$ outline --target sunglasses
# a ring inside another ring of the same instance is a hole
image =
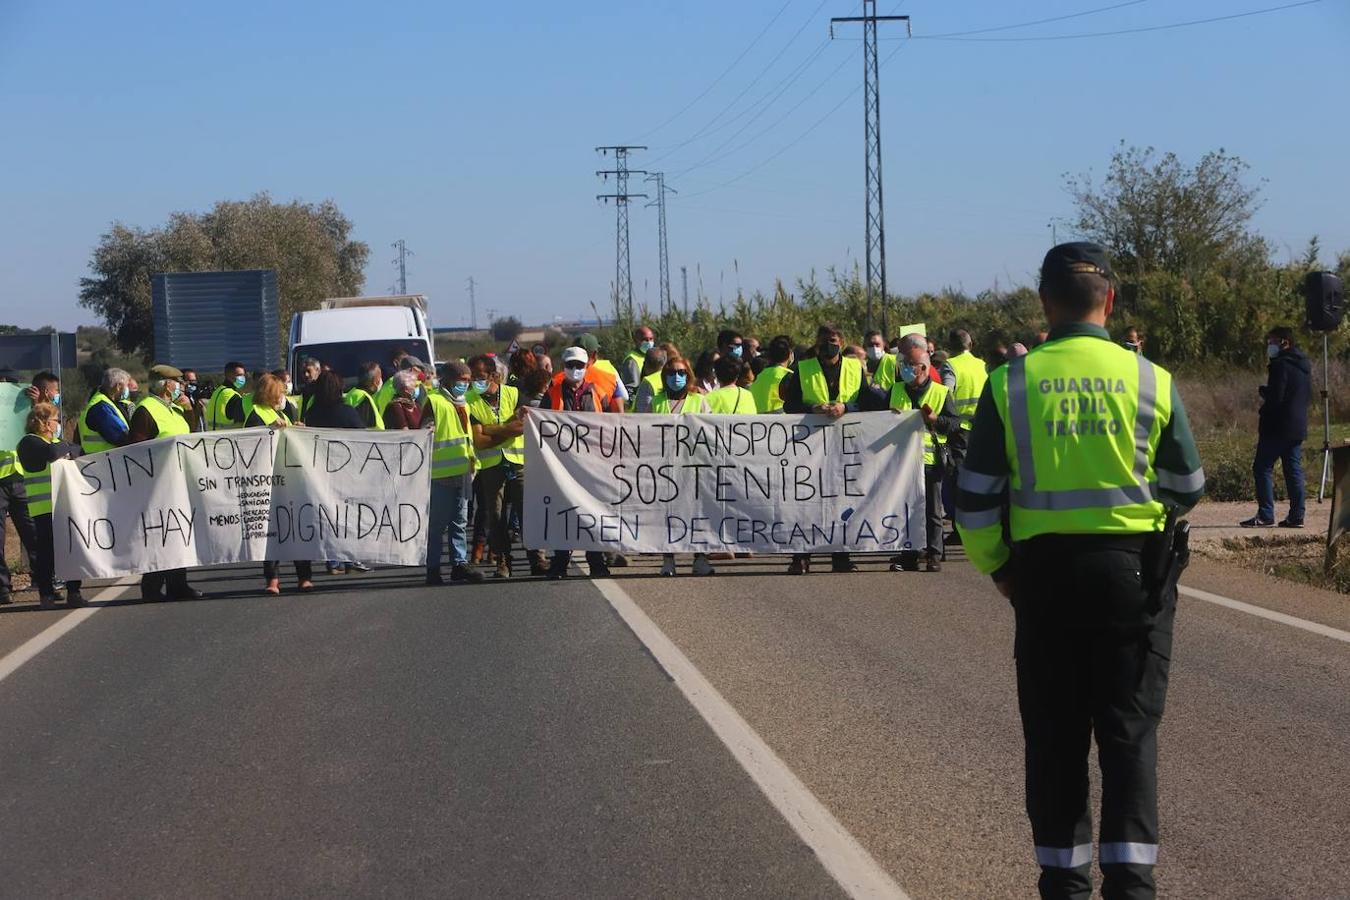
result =
[[[582,369],[586,368],[586,363],[578,362],[569,362],[565,364],[565,368],[570,369]]]

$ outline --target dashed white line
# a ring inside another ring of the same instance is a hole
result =
[[[674,681],[684,695],[801,840],[812,849],[828,873],[850,897],[907,900],[907,895],[856,839],[842,825],[634,601],[618,583],[609,579],[598,579],[592,582],[642,643]]]
[[[1219,595],[1182,585],[1178,591],[1183,595],[1249,614],[1255,616],[1344,642],[1350,643],[1350,632],[1299,618]]]

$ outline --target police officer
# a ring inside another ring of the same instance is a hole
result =
[[[1013,603],[1016,621],[1015,658],[1026,753],[1026,797],[1043,897],[1089,897],[1092,838],[1088,769],[1089,736],[1095,735],[1102,783],[1099,862],[1105,898],[1153,898],[1158,841],[1156,790],[1156,731],[1163,711],[1176,599],[1174,577],[1159,587],[1146,564],[1170,512],[1191,508],[1203,494],[1204,476],[1184,409],[1169,373],[1112,341],[1105,327],[1115,299],[1107,253],[1094,243],[1068,243],[1049,250],[1040,273],[1040,299],[1051,327],[1045,343],[992,372],[976,409],[968,454],[958,478],[956,521],[970,559]]]

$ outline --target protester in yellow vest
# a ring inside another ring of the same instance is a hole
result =
[[[961,429],[970,431],[979,398],[987,381],[987,368],[983,360],[973,354],[973,340],[969,332],[963,329],[954,329],[949,334],[947,343],[949,354],[947,361],[956,376],[956,383],[953,391],[954,405],[961,420]]]
[[[765,353],[768,363],[758,374],[748,389],[754,398],[757,412],[761,414],[778,413],[784,408],[780,390],[783,382],[792,373],[793,357],[793,346],[790,338],[782,334],[772,339],[767,346]]]
[[[33,580],[38,588],[40,605],[45,609],[52,609],[62,598],[55,585],[52,510],[52,485],[51,464],[57,460],[74,458],[80,456],[80,447],[60,440],[60,415],[56,406],[46,402],[39,402],[30,409],[26,424],[26,434],[18,443],[16,450],[19,462],[23,469],[28,499],[28,510],[32,518],[37,538],[37,567],[33,573]],[[71,608],[85,605],[80,581],[67,579],[65,601]]]
[[[376,400],[384,384],[382,370],[379,364],[374,362],[362,363],[357,385],[345,393],[345,399],[348,405],[356,409],[366,427],[375,430],[384,430],[383,412]],[[389,402],[387,398],[385,405]]]
[[[584,349],[588,356],[588,366],[613,378],[615,382],[614,396],[620,404],[616,411],[621,411],[627,404],[629,393],[615,366],[609,360],[599,357],[599,341],[593,334],[585,333],[577,338],[576,345]]]
[[[78,421],[78,431],[81,447],[85,453],[99,452],[125,445],[129,440],[129,426],[120,404],[129,398],[129,374],[121,368],[109,368],[104,372],[99,389],[92,394]]]
[[[155,365],[150,370],[150,381],[146,397],[137,404],[130,419],[131,443],[190,433],[190,426],[180,402],[182,398],[182,372],[176,368],[166,365]],[[201,599],[207,595],[189,586],[186,569],[177,569],[166,572],[144,573],[141,583],[141,597],[145,601]],[[172,477],[167,474],[156,477]]]
[[[931,359],[925,348],[910,343],[903,351],[902,361],[897,373],[897,380],[890,390],[889,405],[894,411],[919,410],[924,422],[924,466],[926,545],[926,571],[940,572],[943,553],[943,519],[940,499],[941,483],[945,472],[944,453],[948,435],[959,430],[960,422],[948,387],[931,377]],[[917,551],[906,551],[891,560],[891,571],[914,571],[918,569],[919,555]]]
[[[524,446],[524,408],[519,406],[519,389],[501,384],[500,371],[488,357],[479,355],[470,359],[471,388],[466,398],[478,466],[475,497],[484,507],[487,542],[496,559],[495,577],[501,579],[511,578],[510,543],[510,521],[504,510],[509,504],[523,511]],[[531,574],[542,575],[547,569],[540,552],[531,558]]]
[[[13,602],[11,574],[6,561],[6,518],[11,521],[27,556],[30,571],[37,571],[37,538],[34,524],[28,509],[27,492],[24,483],[24,474],[15,450],[8,448],[0,448],[0,605],[7,605]],[[0,383],[19,384],[16,371],[8,367],[0,367]]]
[[[634,349],[629,352],[621,363],[619,376],[631,398],[635,397],[640,385],[647,353],[656,347],[652,329],[644,325],[640,325],[632,331]]]
[[[718,414],[737,414],[744,415],[757,414],[758,410],[755,398],[751,391],[738,385],[738,381],[747,370],[749,366],[739,358],[732,356],[718,357],[713,369],[720,387],[706,394],[705,399],[710,412]]]
[[[641,375],[635,395],[630,400],[629,412],[650,413],[654,396],[662,390],[662,372],[670,357],[679,353],[665,349],[672,345],[664,345],[660,347],[654,347],[645,354]]]
[[[433,586],[446,584],[440,570],[447,530],[450,537],[452,567],[449,580],[453,583],[481,582],[482,574],[469,568],[467,544],[467,511],[475,454],[467,404],[471,375],[468,366],[456,361],[444,363],[440,377],[427,392],[423,410],[423,424],[434,428],[426,583]]]
[[[665,415],[694,414],[708,411],[706,397],[690,390],[692,375],[687,361],[678,356],[667,360],[661,374],[663,389],[654,397],[652,412]],[[707,576],[715,573],[706,553],[695,553],[691,570],[695,576]],[[660,572],[661,576],[674,576],[677,571],[675,553],[664,553]]]
[[[859,394],[864,384],[864,368],[856,358],[842,356],[842,331],[836,326],[827,322],[818,327],[813,357],[798,360],[796,372],[782,381],[781,392],[785,413],[811,413],[823,415],[833,420],[858,409]],[[832,553],[832,572],[851,572],[857,569],[847,552]],[[807,574],[810,567],[810,554],[794,554],[788,573],[795,575]]]
[[[225,430],[241,428],[245,419],[242,407],[242,397],[248,382],[245,366],[236,361],[227,362],[223,370],[223,382],[212,394],[207,404],[206,413],[206,430]]]

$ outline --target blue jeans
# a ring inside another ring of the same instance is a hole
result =
[[[444,543],[444,534],[448,528],[450,534],[452,565],[459,566],[466,565],[468,560],[466,539],[468,499],[471,481],[468,474],[431,480],[429,512],[429,531],[426,567],[428,574],[439,574]]]
[[[1281,461],[1289,502],[1289,520],[1298,523],[1305,519],[1305,483],[1301,457],[1302,441],[1292,441],[1261,437],[1258,441],[1253,466],[1258,506],[1258,517],[1266,521],[1275,521],[1275,509],[1273,469],[1276,460]]]

